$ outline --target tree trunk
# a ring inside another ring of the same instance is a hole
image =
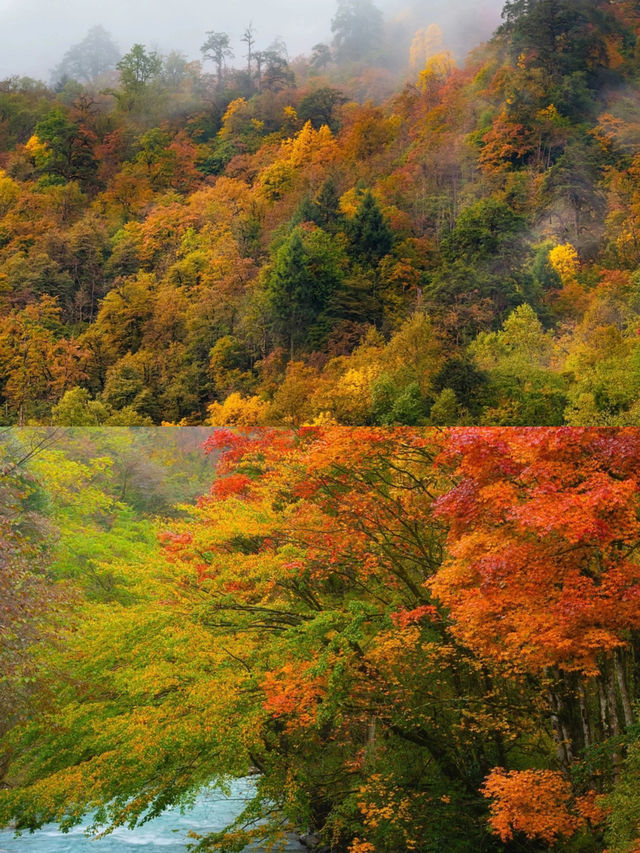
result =
[[[616,738],[620,733],[620,724],[617,706],[617,699],[615,685],[615,680],[614,667],[611,662],[607,668],[606,696],[607,702],[607,711],[612,734]]]
[[[554,690],[550,689],[548,696],[551,713],[551,720],[553,732],[553,736],[558,760],[561,766],[566,768],[569,764],[569,756],[564,728],[560,718],[560,702],[558,696]]]
[[[633,712],[626,681],[626,674],[622,656],[623,654],[622,650],[617,650],[614,654],[613,660],[618,688],[620,693],[626,728],[633,724]]]
[[[585,748],[589,748],[592,742],[590,724],[588,714],[585,689],[584,688],[584,684],[580,680],[578,687],[578,695],[584,743]]]
[[[618,737],[621,732],[617,706],[617,700],[615,684],[615,674],[613,662],[612,660],[607,663],[606,698],[608,720],[609,718],[611,732],[614,738]],[[612,762],[615,781],[619,778],[621,767],[621,755],[616,749],[612,754]]]

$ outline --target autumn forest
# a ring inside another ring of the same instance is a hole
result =
[[[201,788],[255,773],[255,792],[227,831],[191,837],[196,851],[266,850],[296,833],[315,840],[312,849],[345,853],[399,853],[403,851],[542,851],[631,853],[640,846],[640,730],[637,723],[640,572],[640,432],[634,428],[426,429],[317,427],[252,431],[51,428],[0,432],[3,454],[0,730],[2,749],[0,821],[25,831],[55,820],[67,831],[93,810],[94,833],[138,824],[179,803],[187,807]]]
[[[230,853],[640,853],[640,5],[634,0],[506,0],[499,27],[485,43],[468,45],[414,9],[394,16],[370,0],[336,0],[326,41],[295,57],[281,38],[266,44],[250,20],[242,33],[203,31],[198,60],[139,42],[122,49],[102,25],[68,48],[46,82],[16,76],[0,81],[0,852],[5,853],[129,853],[138,849]]]
[[[5,424],[110,425],[182,424],[295,426],[322,421],[346,425],[637,425],[639,414],[640,314],[637,177],[640,170],[638,9],[632,0],[509,0],[494,38],[465,57],[453,57],[436,25],[386,22],[370,0],[342,0],[332,21],[333,39],[305,56],[290,59],[284,42],[264,46],[250,26],[235,57],[227,33],[203,32],[201,61],[189,62],[176,52],[163,56],[139,43],[121,57],[107,33],[97,26],[59,62],[49,86],[24,77],[0,82],[0,416]]]

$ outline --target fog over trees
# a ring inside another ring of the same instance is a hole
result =
[[[307,0],[303,3],[295,3],[290,0],[272,0],[267,4],[251,0],[233,6],[206,3],[201,0],[189,0],[179,6],[166,0],[141,0],[133,5],[123,0],[115,0],[105,6],[88,0],[0,0],[0,79],[14,75],[29,76],[48,81],[69,49],[83,40],[92,28],[101,26],[110,34],[123,54],[135,43],[143,43],[161,52],[180,51],[189,59],[199,58],[199,49],[206,31],[229,32],[236,56],[245,53],[241,37],[248,24],[252,23],[261,43],[270,44],[277,36],[284,39],[292,57],[302,53],[309,53],[314,44],[331,40],[331,20],[335,16],[337,4],[334,0]],[[443,28],[447,42],[455,52],[463,53],[489,35],[499,21],[501,0],[475,0],[473,14],[469,16],[469,3],[454,0],[444,6],[432,0],[416,0],[412,4],[400,0],[381,0],[377,3],[388,22],[412,28],[435,22]]]

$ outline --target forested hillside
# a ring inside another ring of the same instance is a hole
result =
[[[311,56],[290,59],[282,42],[264,47],[250,26],[242,37],[244,56],[233,57],[228,33],[204,32],[201,63],[136,44],[121,57],[106,32],[97,27],[61,59],[52,88],[26,78],[0,83],[0,412],[4,423],[105,424],[339,424],[633,425],[640,419],[640,250],[638,241],[640,152],[638,8],[632,0],[510,0],[503,11],[504,22],[489,43],[456,61],[430,21],[413,21],[416,30],[396,32],[370,1],[340,0],[332,24],[332,43],[316,45]]]
[[[14,470],[0,496],[27,490],[28,512],[2,543],[20,556],[11,565],[26,578],[21,621],[3,594],[0,631],[19,630],[21,648],[2,647],[0,826],[12,820],[24,831],[54,819],[69,830],[91,809],[95,831],[135,825],[177,804],[187,807],[204,785],[224,784],[254,768],[255,797],[228,832],[192,839],[196,851],[276,850],[288,831],[306,833],[308,843],[328,853],[538,853],[633,853],[640,848],[638,609],[640,590],[640,432],[636,430],[332,428],[238,432],[216,430],[206,444],[219,460],[212,486],[197,503],[153,522],[139,495],[120,500],[123,462],[143,447],[172,483],[180,470],[202,473],[182,431],[179,445],[162,430],[120,434],[118,448],[111,430],[81,431],[68,443],[48,448]],[[44,549],[36,562],[26,532],[45,522],[58,528],[62,550]],[[147,501],[163,504],[169,488],[146,488]]]

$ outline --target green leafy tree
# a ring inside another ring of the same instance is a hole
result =
[[[604,35],[612,23],[612,16],[603,11],[603,4],[585,0],[514,0],[507,3],[503,12],[506,23],[505,28],[510,37],[510,46],[515,56],[526,53],[529,59],[555,77],[582,70],[592,70],[607,65],[607,54]]]
[[[505,202],[495,198],[488,198],[471,204],[461,211],[450,234],[444,239],[442,247],[445,257],[453,261],[458,260],[492,262],[504,265],[506,260],[511,266],[520,259],[522,250],[522,236],[525,224],[522,216],[518,214]]]
[[[51,643],[62,622],[70,617],[70,591],[55,585],[49,571],[56,530],[47,516],[47,494],[28,469],[34,457],[56,441],[61,431],[55,430],[43,437],[34,436],[30,431],[0,430],[0,736],[28,717],[37,687],[42,688],[47,676],[38,667],[34,651],[46,642]],[[5,770],[12,757],[9,750],[0,752],[0,786],[3,782]]]
[[[60,401],[52,409],[52,424],[63,426],[101,426],[108,422],[109,412],[107,407],[98,401],[92,400],[88,390],[80,387],[67,390]]]
[[[487,403],[489,392],[487,375],[479,370],[469,358],[454,356],[446,361],[434,377],[433,382],[434,391],[441,392],[437,402],[439,408],[431,411],[431,416],[434,420],[441,407],[444,412],[450,413],[452,400],[461,405],[474,415],[478,414],[483,404]],[[445,420],[439,421],[433,420],[434,424],[449,425]],[[446,391],[453,392],[453,399],[449,393],[445,396]]]
[[[297,110],[298,116],[303,122],[310,121],[315,129],[318,129],[325,124],[335,133],[338,128],[338,123],[335,115],[337,108],[346,101],[345,96],[337,89],[329,87],[322,87],[311,92],[302,99]]]
[[[94,151],[95,140],[88,130],[70,119],[61,107],[55,107],[35,128],[35,135],[39,144],[34,147],[34,158],[37,170],[50,182],[62,182],[77,181],[82,185],[91,184],[95,176],[98,166]]]
[[[126,55],[117,63],[122,85],[126,92],[132,94],[140,92],[150,81],[159,76],[162,70],[162,58],[154,51],[148,52],[142,44],[136,43]]]
[[[309,230],[299,226],[293,230],[290,236],[276,253],[273,265],[267,276],[266,285],[276,333],[288,346],[292,360],[296,349],[319,343],[326,330],[323,326],[324,315],[333,294],[340,286],[343,280],[343,255],[326,233],[318,228]]]
[[[437,426],[455,426],[459,424],[460,420],[460,409],[455,391],[447,386],[439,395],[431,407],[429,419],[430,424]]]
[[[561,376],[553,364],[553,343],[551,335],[545,331],[532,308],[527,305],[521,305],[512,312],[506,320],[501,331],[490,333],[481,333],[469,348],[477,366],[487,373],[496,390],[499,400],[497,406],[484,412],[488,422],[509,425],[561,425],[566,404],[566,386]]]

